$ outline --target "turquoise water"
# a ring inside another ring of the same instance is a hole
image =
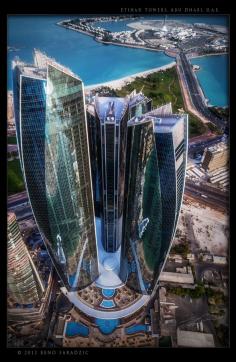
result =
[[[205,95],[209,100],[209,104],[223,107],[228,105],[229,103],[228,67],[228,56],[226,55],[211,56],[192,59],[190,63],[200,66],[200,70],[196,72],[197,77],[199,81]]]
[[[115,289],[102,289],[102,293],[104,297],[109,298],[113,297],[115,293]]]
[[[88,336],[89,334],[89,328],[82,324],[77,322],[72,322],[74,321],[67,323],[66,332],[66,336],[71,337],[79,335],[84,336]]]
[[[111,45],[107,45],[94,41],[92,37],[55,25],[55,23],[69,17],[61,16],[14,16],[10,16],[8,24],[8,46],[16,47],[19,51],[13,51],[9,52],[8,63],[8,89],[12,89],[12,85],[11,62],[15,56],[19,56],[23,60],[27,62],[33,62],[32,55],[33,49],[38,48],[57,60],[60,63],[64,65],[80,76],[85,85],[89,85],[108,81],[116,79],[149,69],[169,64],[173,59],[160,52],[156,52],[146,51],[139,49]]]
[[[99,329],[103,334],[110,334],[119,326],[120,322],[118,319],[104,320],[106,319],[95,319],[95,322]]]
[[[165,65],[174,60],[161,52],[155,52],[139,49],[110,45],[104,45],[95,41],[91,37],[56,25],[56,22],[68,18],[68,15],[64,16],[9,16],[8,21],[8,38],[7,45],[13,47],[17,48],[17,51],[8,51],[8,89],[12,89],[12,79],[11,62],[15,56],[19,56],[23,61],[29,62],[33,61],[32,57],[33,49],[38,48],[64,65],[80,76],[85,85],[100,83],[116,79],[153,68]],[[223,61],[218,61],[216,57],[207,57],[196,60],[204,63],[204,68],[198,75],[207,98],[209,98],[212,104],[217,105],[224,106],[228,104],[228,98],[225,89],[226,75],[226,68],[227,62]],[[168,16],[166,20],[173,19],[191,23],[196,22],[203,22],[211,24],[227,25],[227,17],[223,16]],[[116,31],[128,29],[127,24],[132,21],[125,21],[101,23],[100,26]],[[164,16],[150,16],[145,19],[164,19]]]
[[[147,326],[145,325],[133,325],[133,326],[125,328],[126,335],[127,334],[132,334],[140,332],[147,332]]]
[[[100,305],[102,307],[106,308],[110,308],[115,307],[115,304],[113,300],[107,300],[103,299]]]

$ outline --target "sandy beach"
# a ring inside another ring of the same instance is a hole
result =
[[[100,87],[103,86],[107,86],[113,89],[120,89],[128,83],[129,83],[135,80],[136,77],[144,77],[148,76],[148,75],[156,72],[165,70],[171,68],[176,65],[176,62],[172,62],[168,64],[167,65],[155,68],[149,69],[149,70],[137,73],[118,79],[111,81],[106,82],[92,85],[88,86],[85,86],[85,91],[89,91]]]

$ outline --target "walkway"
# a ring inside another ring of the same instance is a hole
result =
[[[126,317],[134,313],[143,306],[149,302],[150,296],[146,295],[144,295],[136,302],[130,306],[124,309],[121,309],[117,311],[108,311],[110,310],[103,311],[95,309],[83,303],[78,297],[78,296],[77,292],[68,292],[65,287],[62,287],[61,290],[67,297],[70,301],[72,303],[80,310],[84,313],[92,317],[102,319],[118,319]]]

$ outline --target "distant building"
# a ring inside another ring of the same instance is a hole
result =
[[[8,91],[7,98],[7,116],[8,124],[10,125],[14,125],[14,119],[13,121],[14,116],[13,103],[13,95],[12,91]]]
[[[160,281],[161,282],[181,284],[194,284],[194,280],[193,275],[192,273],[188,273],[170,272],[162,272],[159,279]]]
[[[227,264],[227,258],[224,256],[217,256],[213,255],[213,263],[218,264],[225,264],[223,265]]]
[[[216,145],[205,149],[204,152],[202,159],[202,168],[206,171],[210,172],[218,168],[220,168],[226,166],[228,162],[229,158],[229,152],[227,144],[223,142],[221,142]]]
[[[174,254],[170,254],[169,257],[169,259],[174,261],[176,263],[182,263],[183,261],[183,259],[181,255],[176,254],[172,255]]]
[[[8,272],[7,276],[9,295],[12,300],[19,304],[30,304],[39,302],[42,295],[44,291],[44,287],[35,266],[24,242],[22,238],[15,214],[11,212],[12,213],[8,213],[8,259],[7,266]]]
[[[215,347],[214,338],[212,334],[206,333],[187,331],[185,331],[177,329],[177,345],[180,347],[197,347],[201,348],[211,347]]]
[[[187,259],[190,261],[194,261],[195,259],[195,255],[190,253],[188,254],[187,255]]]

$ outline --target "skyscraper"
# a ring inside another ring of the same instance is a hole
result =
[[[183,194],[187,155],[187,115],[166,114],[162,108],[129,120],[128,127],[126,179],[126,194],[124,216],[123,237],[121,277],[125,280],[128,274],[127,285],[143,293],[151,294],[157,283],[160,272],[171,245],[175,232]],[[135,262],[135,270],[131,270],[131,265]]]
[[[35,303],[39,301],[44,291],[44,287],[30,255],[20,233],[20,230],[14,213],[10,212],[12,213],[8,213],[8,244],[7,248],[8,256],[7,268],[8,274],[7,273],[8,288],[10,296],[16,303],[25,305]]]
[[[14,102],[17,114],[16,121],[17,138],[22,168],[31,205],[37,223],[46,243],[50,255],[58,273],[65,286],[69,289],[78,289],[90,284],[98,275],[92,187],[91,182],[86,117],[84,109],[84,98],[82,81],[69,70],[56,63],[36,50],[35,55],[35,63],[41,67],[34,65],[27,65],[19,61],[13,62]]]
[[[70,71],[36,50],[34,58],[35,65],[27,65],[17,60],[14,64],[14,97],[15,109],[18,113],[16,120],[17,137],[23,173],[33,212],[55,267],[64,285],[62,289],[72,303],[83,312],[97,318],[109,318],[109,312],[113,312],[112,318],[121,318],[130,314],[143,307],[154,293],[157,286],[160,273],[174,237],[183,194],[187,154],[187,115],[174,115],[170,103],[152,111],[152,100],[135,91],[123,98],[95,96],[87,106],[87,111],[85,115],[84,88],[81,79]],[[91,286],[103,300],[102,290],[108,288],[116,289],[129,288],[132,303],[128,302],[120,309],[116,304],[105,301],[95,306],[93,301],[91,307],[86,299],[87,287]],[[111,310],[106,309],[109,303]]]
[[[105,97],[95,96],[94,107],[88,107],[88,116],[91,162],[92,166],[94,198],[95,202],[96,215],[101,217],[102,225],[102,243],[105,250],[112,253],[116,252],[120,248],[122,236],[124,190],[125,182],[126,146],[128,120],[134,116],[140,116],[144,113],[151,110],[152,100],[146,97],[141,93],[137,94],[134,90],[130,95],[124,98],[114,97]]]

